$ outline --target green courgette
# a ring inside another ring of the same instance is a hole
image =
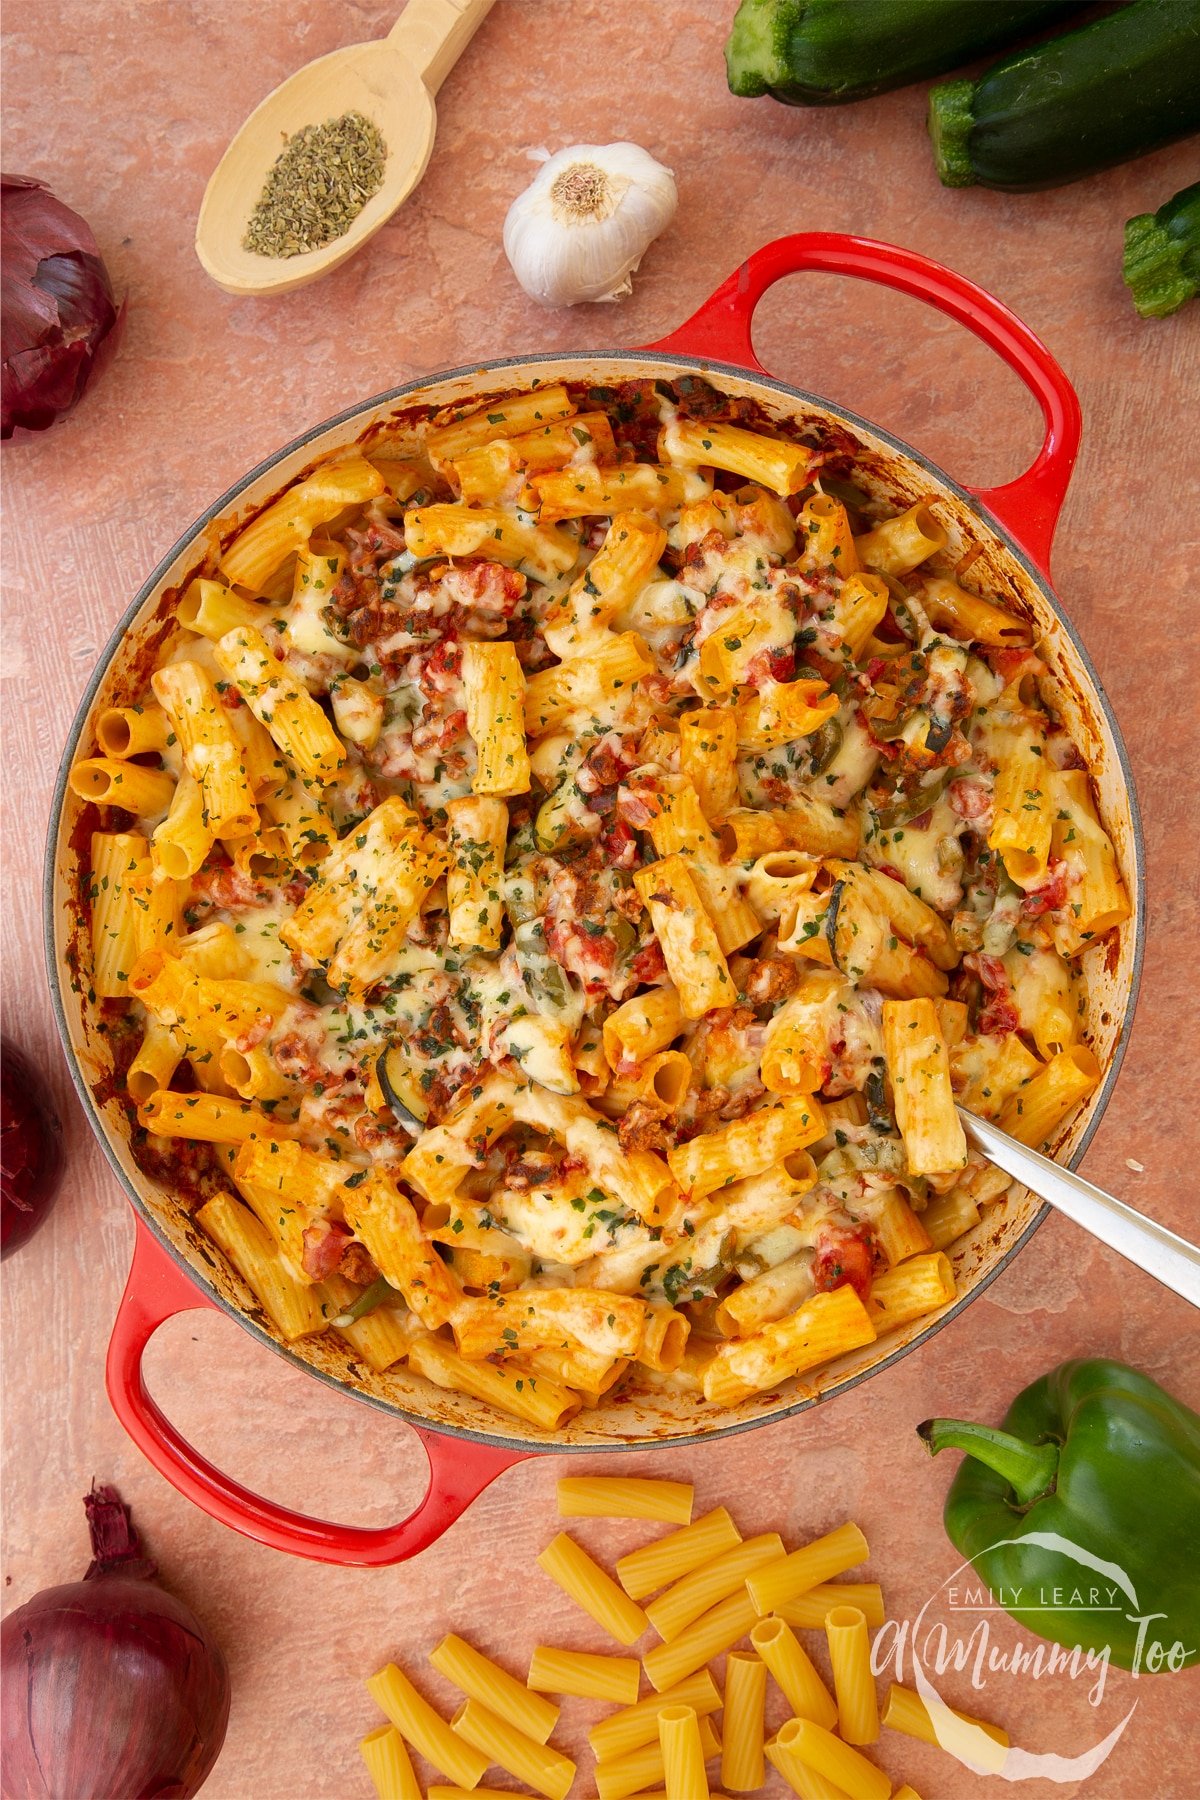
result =
[[[394,1039],[383,1050],[377,1060],[375,1072],[383,1098],[401,1126],[414,1137],[422,1132],[429,1110],[429,1103],[421,1089],[417,1073],[402,1044]]]
[[[547,1004],[551,1009],[561,1010],[569,1004],[571,993],[562,968],[550,953],[546,941],[543,920],[534,919],[518,925],[513,935],[512,945],[525,988],[536,1008]]]
[[[1093,22],[1005,58],[976,79],[949,82],[931,91],[929,121],[937,170],[943,184],[1023,191],[1061,185],[1147,152],[1200,128],[1200,0],[1134,0]]]
[[[846,102],[940,74],[1042,25],[1049,18],[1064,11],[1067,0],[741,0],[725,50],[729,89],[744,98],[768,94],[792,106]]]
[[[564,778],[539,809],[534,821],[534,839],[537,849],[544,853],[560,853],[572,847],[589,842],[592,835],[586,824],[586,801],[576,784],[574,774]]]
[[[1200,181],[1182,190],[1153,213],[1140,214],[1127,221],[1124,240],[1123,277],[1132,294],[1137,312],[1144,317],[1164,317],[1174,312],[1188,300],[1200,294]]]

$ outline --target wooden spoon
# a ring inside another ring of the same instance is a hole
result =
[[[271,92],[250,115],[226,151],[208,183],[197,223],[196,252],[207,273],[225,290],[240,294],[273,294],[297,288],[335,268],[356,252],[387,220],[420,182],[432,153],[436,128],[435,95],[493,4],[493,0],[410,0],[388,38],[342,48],[311,62]],[[272,258],[243,249],[243,237],[268,173],[289,136],[308,125],[319,124],[356,110],[377,124],[388,150],[383,184],[344,234],[319,249],[286,258]]]

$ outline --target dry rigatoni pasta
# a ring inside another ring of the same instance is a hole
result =
[[[767,1673],[766,1665],[756,1653],[729,1652],[726,1663],[721,1774],[722,1786],[733,1792],[750,1792],[762,1786],[764,1775],[764,1714]]]
[[[556,1491],[559,1515],[565,1517],[643,1518],[687,1526],[691,1518],[694,1490],[690,1483],[647,1478],[588,1476],[559,1478]]]
[[[784,1780],[789,1791],[804,1800],[845,1800],[844,1791],[837,1787],[822,1774],[801,1760],[790,1747],[780,1742],[780,1733],[766,1741],[764,1748],[765,1757]]]
[[[865,1614],[858,1607],[841,1605],[831,1609],[825,1617],[825,1630],[830,1656],[836,1701],[839,1734],[848,1744],[861,1745],[877,1742],[879,1732],[879,1718]]]
[[[1009,1736],[1002,1728],[938,1701],[932,1710],[916,1692],[894,1682],[889,1689],[882,1717],[883,1724],[908,1736],[958,1752],[974,1764],[999,1768],[1003,1758],[995,1756],[988,1744],[1004,1749],[1010,1744]]]
[[[688,1626],[669,1642],[665,1642],[648,1651],[643,1659],[643,1667],[653,1686],[661,1692],[683,1681],[712,1659],[731,1648],[750,1632],[758,1616],[753,1602],[744,1588],[718,1603]]]
[[[402,1737],[393,1725],[379,1727],[360,1740],[360,1752],[380,1800],[422,1800],[421,1791]]]
[[[486,1755],[487,1763],[497,1765],[535,1789],[549,1800],[565,1800],[574,1779],[576,1765],[572,1760],[549,1746],[525,1735],[507,1718],[502,1718],[474,1699],[469,1699],[456,1712],[452,1721],[453,1730]]]
[[[783,1751],[823,1776],[853,1800],[887,1800],[893,1790],[890,1777],[856,1750],[810,1719],[796,1717],[781,1726],[776,1739]]]
[[[740,1534],[726,1508],[717,1507],[690,1525],[653,1541],[618,1559],[616,1569],[618,1580],[632,1599],[640,1600],[708,1563],[741,1542]]]
[[[722,1707],[722,1697],[708,1668],[700,1668],[664,1691],[655,1693],[599,1721],[588,1733],[589,1743],[598,1761],[610,1761],[657,1739],[657,1718],[664,1705],[679,1704],[690,1706],[700,1718],[713,1713]]]
[[[600,1761],[593,1773],[598,1800],[626,1800],[630,1796],[660,1787],[665,1778],[665,1762],[656,1719],[655,1739],[610,1759]],[[701,1755],[706,1762],[720,1753],[721,1742],[710,1718],[706,1716],[697,1721]]]
[[[432,1783],[427,1790],[426,1800],[512,1800],[514,1789],[501,1789],[488,1785],[483,1785],[472,1788],[438,1783]]]
[[[390,1663],[365,1681],[367,1690],[403,1738],[439,1770],[461,1784],[473,1788],[479,1783],[488,1765],[488,1759],[442,1718],[394,1663]]]
[[[628,1646],[636,1642],[646,1629],[646,1615],[590,1557],[585,1550],[565,1533],[559,1533],[538,1557],[539,1564],[556,1584],[620,1644]]]
[[[747,1576],[747,1588],[759,1615],[769,1614],[780,1602],[788,1601],[864,1561],[869,1556],[869,1546],[860,1528],[852,1522],[843,1525]]]
[[[785,1554],[783,1542],[777,1533],[765,1533],[743,1542],[691,1571],[646,1607],[646,1617],[666,1642],[676,1637],[689,1625],[718,1602],[739,1591],[753,1571],[782,1559]]]
[[[672,1705],[661,1710],[658,1716],[659,1740],[663,1758],[663,1779],[667,1800],[710,1800],[700,1725],[695,1710],[688,1706]]]
[[[875,1629],[882,1625],[885,1617],[882,1589],[876,1582],[822,1582],[788,1600],[777,1600],[773,1609],[777,1616],[793,1627],[808,1629],[822,1629],[830,1611],[842,1605],[862,1611],[868,1627]]]
[[[780,1618],[773,1616],[759,1621],[751,1631],[750,1641],[784,1695],[793,1715],[810,1719],[827,1728],[833,1727],[839,1718],[837,1708],[814,1665],[792,1630]]]
[[[464,1693],[494,1713],[499,1711],[516,1728],[539,1743],[546,1743],[554,1729],[560,1709],[529,1689],[455,1633],[449,1633],[429,1654],[429,1660],[435,1669]]]
[[[527,1686],[540,1692],[548,1692],[603,1699],[626,1706],[636,1702],[640,1680],[640,1667],[636,1659],[539,1646],[532,1653]]]

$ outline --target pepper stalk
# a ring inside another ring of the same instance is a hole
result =
[[[973,1457],[1008,1482],[1016,1498],[1017,1507],[1026,1508],[1054,1490],[1059,1462],[1059,1447],[1051,1442],[1032,1444],[1007,1432],[966,1421],[935,1417],[919,1425],[916,1430],[934,1456],[944,1449],[957,1449]]]

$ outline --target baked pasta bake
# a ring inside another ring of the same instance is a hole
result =
[[[970,554],[954,563],[933,503],[892,516],[854,485],[854,444],[828,425],[791,436],[694,376],[608,388],[555,384],[401,423],[317,466],[224,541],[176,600],[144,692],[98,714],[95,752],[72,769],[71,788],[98,808],[91,846],[92,976],[143,1168],[193,1199],[198,1223],[234,1264],[284,1341],[335,1330],[374,1371],[398,1362],[547,1430],[629,1384],[674,1384],[728,1408],[953,1299],[949,1246],[1006,1190],[1006,1178],[968,1151],[955,1101],[1038,1146],[1100,1079],[1086,1036],[1080,954],[1129,915],[1082,757],[1046,702],[1045,669],[1027,623],[972,587]]]

